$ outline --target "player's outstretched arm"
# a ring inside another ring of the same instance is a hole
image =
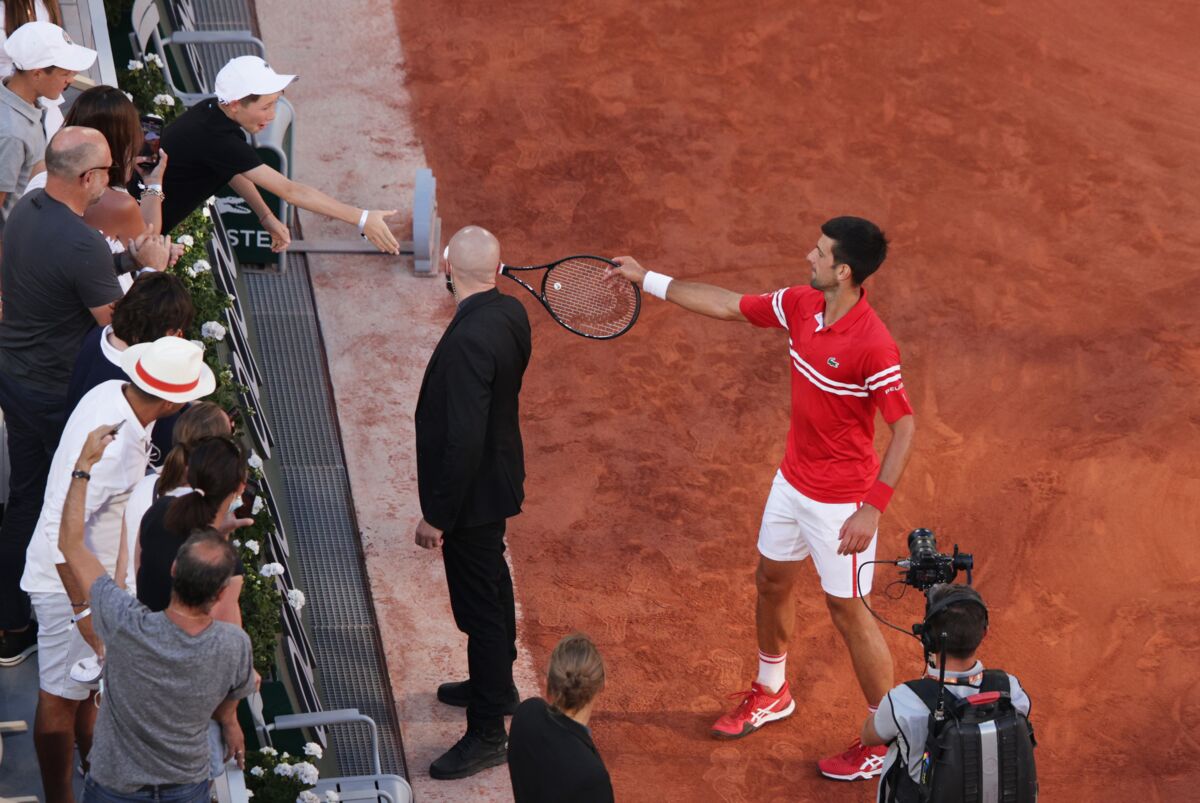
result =
[[[629,255],[613,259],[619,267],[610,270],[611,275],[620,274],[649,293],[665,299],[686,309],[715,319],[742,321],[746,320],[740,309],[741,294],[709,284],[674,279],[648,271]],[[645,282],[648,274],[652,274],[650,287]]]

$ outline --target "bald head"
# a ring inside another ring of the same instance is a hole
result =
[[[47,170],[50,176],[66,180],[73,181],[90,168],[101,167],[111,161],[109,146],[104,136],[95,129],[76,126],[68,126],[60,129],[51,140],[47,148],[45,159]]]
[[[490,232],[478,226],[467,226],[455,233],[449,242],[449,258],[456,283],[494,284],[497,268],[500,262],[500,244],[496,237]]]

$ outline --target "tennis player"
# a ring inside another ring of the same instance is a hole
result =
[[[786,652],[795,617],[794,588],[802,560],[812,557],[832,620],[844,641],[871,713],[894,683],[892,658],[877,624],[858,598],[870,593],[873,571],[862,564],[874,559],[878,524],[907,463],[916,426],[903,385],[898,347],[867,299],[863,284],[884,262],[888,242],[876,224],[853,216],[827,220],[808,258],[811,270],[808,286],[794,286],[761,295],[743,295],[711,285],[684,281],[646,270],[631,257],[616,258],[619,273],[649,294],[710,317],[787,330],[792,381],[791,423],[786,452],[767,499],[758,540],[757,601],[758,676],[735,709],[716,720],[711,733],[721,739],[738,739],[792,714],[796,706],[786,680]],[[817,762],[823,775],[842,780],[866,779],[880,775],[886,750],[864,746],[856,740],[845,752]],[[881,465],[873,448],[875,411],[881,411],[893,434]]]

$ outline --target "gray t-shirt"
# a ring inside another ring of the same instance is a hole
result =
[[[906,685],[902,684],[888,692],[875,713],[874,726],[877,734],[889,743],[883,771],[884,778],[902,754],[907,763],[910,776],[915,781],[919,781],[928,727],[929,710],[917,695]],[[980,661],[966,672],[946,672],[947,691],[956,697],[962,699],[977,693],[984,668]],[[1013,675],[1009,674],[1010,692],[1014,707],[1028,716],[1031,706],[1030,699]],[[926,677],[938,678],[936,670],[930,670]],[[881,780],[879,798],[882,803],[883,784]]]
[[[0,321],[0,368],[8,377],[32,389],[66,398],[72,371],[85,335],[97,323],[89,309],[109,304],[122,296],[112,253],[102,235],[68,207],[39,189],[22,198],[10,215],[2,238],[3,253],[0,259],[0,286],[3,292],[3,317]]]
[[[224,700],[244,698],[255,690],[251,644],[245,632],[230,623],[215,621],[197,636],[188,636],[162,613],[152,613],[105,574],[94,583],[89,600],[96,630],[106,647],[104,686],[90,758],[91,773],[96,782],[114,792],[131,793],[146,785],[199,783],[209,777],[208,726],[214,711]]]
[[[0,192],[8,193],[0,209],[0,235],[2,235],[8,217],[28,184],[32,169],[37,163],[43,161],[47,144],[43,121],[43,110],[13,93],[4,83],[0,83]]]

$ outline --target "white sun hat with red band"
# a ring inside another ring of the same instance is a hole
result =
[[[121,367],[135,384],[145,392],[168,401],[180,403],[194,401],[212,393],[216,385],[214,373],[204,362],[202,348],[188,340],[172,336],[165,336],[155,341],[131,346],[122,352]]]

